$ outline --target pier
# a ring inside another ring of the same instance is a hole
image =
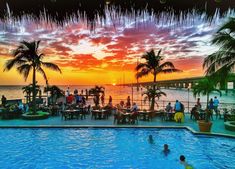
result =
[[[182,78],[180,79],[164,80],[160,80],[156,82],[156,85],[161,88],[174,88],[178,89],[187,88],[185,89],[191,88],[197,84],[198,82],[199,81],[205,78],[205,77],[202,76],[200,77]],[[217,88],[223,90],[235,90],[235,74],[231,74],[233,75],[230,75],[227,82],[225,86],[219,86],[218,84]],[[141,86],[146,87],[144,86],[149,86],[153,85],[153,82],[140,82],[138,83],[134,83],[122,84],[120,85],[127,86],[131,86],[136,87]]]

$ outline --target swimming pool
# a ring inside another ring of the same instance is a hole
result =
[[[184,167],[180,165],[178,158],[181,154],[185,155],[188,162],[193,165],[196,169],[231,169],[235,168],[235,139],[221,137],[205,136],[196,136],[187,130],[181,129],[145,129],[141,128],[94,129],[82,128],[78,129],[74,128],[72,129],[0,129],[0,168],[19,169],[40,169],[45,168],[49,169],[86,168],[96,169],[109,168],[160,169],[180,169]],[[167,157],[162,152],[164,143],[168,144],[171,151]],[[148,136],[153,134],[154,144],[148,143]]]

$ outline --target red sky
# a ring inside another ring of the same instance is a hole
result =
[[[190,77],[203,75],[202,64],[204,58],[215,50],[216,46],[211,46],[209,42],[213,34],[224,19],[218,19],[210,23],[199,17],[194,17],[194,23],[190,22],[182,24],[157,22],[151,19],[149,15],[143,19],[126,19],[126,21],[119,21],[107,19],[106,23],[102,25],[98,24],[94,31],[89,30],[83,22],[70,22],[64,26],[57,26],[53,24],[47,24],[44,22],[36,23],[32,21],[26,20],[19,22],[6,24],[0,23],[0,68],[1,72],[0,77],[0,85],[27,84],[31,81],[30,77],[26,83],[23,79],[14,69],[9,72],[2,72],[6,60],[12,57],[11,52],[17,46],[20,41],[25,40],[29,41],[34,40],[41,40],[41,45],[39,50],[45,54],[45,61],[50,61],[59,65],[63,72],[61,75],[55,72],[47,71],[50,84],[64,84],[68,85],[77,84],[88,84],[127,83],[136,82],[134,69],[136,65],[137,59],[141,62],[140,57],[147,51],[153,49],[157,52],[160,48],[166,60],[172,61],[178,69],[184,70],[182,73],[164,75],[160,75],[157,79],[170,79]],[[41,85],[45,83],[40,75],[38,75],[38,80]],[[145,81],[153,80],[151,76],[140,80]]]

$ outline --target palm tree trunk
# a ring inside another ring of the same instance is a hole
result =
[[[207,93],[207,99],[206,108],[208,108],[209,98],[209,93]]]
[[[150,110],[154,110],[155,102],[155,97],[154,95],[151,99],[151,105]],[[156,89],[156,83],[155,85],[156,81],[156,74],[154,74],[154,79],[153,83],[154,81],[153,88],[154,92]]]
[[[32,84],[33,88],[33,101],[32,99],[33,105],[33,114],[36,114],[36,70],[34,66],[33,69],[33,80]]]

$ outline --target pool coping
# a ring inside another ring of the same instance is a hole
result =
[[[231,138],[235,138],[235,135],[226,134],[211,132],[200,132],[196,131],[190,127],[188,126],[144,126],[132,125],[134,126],[124,125],[119,126],[117,125],[17,125],[14,126],[0,126],[0,129],[5,128],[151,128],[168,129],[185,129],[191,132],[192,134],[197,135],[198,135],[217,136]]]

